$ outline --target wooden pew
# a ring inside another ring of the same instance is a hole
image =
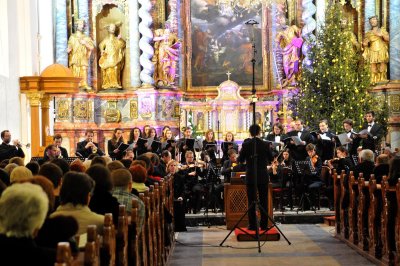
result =
[[[349,221],[349,241],[355,245],[358,245],[359,238],[358,237],[358,224],[357,220],[358,204],[357,200],[358,198],[358,184],[355,179],[354,175],[351,175],[349,181],[349,190],[350,202],[348,211]],[[360,174],[359,178],[362,178],[362,174]]]
[[[100,241],[99,237],[97,233],[97,226],[95,225],[89,225],[87,229],[87,241],[85,246],[84,259],[84,265],[87,266],[96,266],[100,265],[99,253],[100,245]]]
[[[375,177],[374,179],[370,179],[369,184],[370,206],[369,204],[368,217],[369,239],[369,248],[368,250],[370,255],[375,257],[379,259],[381,258],[381,239],[380,234],[381,230],[380,226],[381,222],[381,208],[378,206],[382,204],[382,199],[380,189],[380,184],[378,188]]]
[[[59,242],[57,246],[56,257],[56,261],[54,265],[57,266],[72,266],[79,265],[72,255],[69,242]]]
[[[116,265],[123,266],[128,265],[128,260],[127,262],[128,256],[128,222],[126,214],[126,209],[125,205],[120,205],[119,208],[118,226],[116,236]]]
[[[348,205],[349,204],[349,195],[350,193],[348,187],[349,189],[349,178],[346,176],[345,171],[342,171],[340,178],[340,201],[338,205],[339,205],[340,210],[341,232],[340,230],[341,236],[345,239],[349,239],[349,210],[348,206],[345,209],[343,206],[346,200]],[[347,184],[345,183],[346,181],[347,179]]]
[[[396,252],[395,261],[396,265],[399,265],[400,263],[400,203],[400,180],[399,180],[396,186],[396,190],[397,206],[397,214],[396,218],[395,235],[396,247]]]
[[[113,222],[113,217],[111,213],[107,213],[106,215],[105,213],[103,232],[103,239],[102,244],[100,248],[100,259],[101,265],[115,265],[116,253],[116,237],[115,228]]]
[[[369,240],[368,221],[368,217],[369,199],[370,199],[368,187],[369,183],[368,181],[365,181],[364,177],[360,176],[358,180],[358,190],[359,194],[358,199],[357,223],[358,235],[359,239],[358,244],[361,249],[368,252],[369,246]]]
[[[128,264],[131,266],[138,266],[142,264],[141,260],[145,260],[146,258],[147,257],[142,257],[140,251],[141,246],[139,244],[140,234],[141,236],[140,229],[138,223],[139,218],[138,217],[138,200],[136,199],[132,199],[131,221],[130,222],[128,228]]]

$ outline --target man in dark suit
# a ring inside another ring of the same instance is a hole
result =
[[[242,163],[246,162],[246,179],[245,179],[249,209],[248,213],[249,223],[248,230],[255,230],[257,226],[255,208],[255,203],[258,189],[259,198],[261,206],[265,211],[261,211],[261,220],[260,225],[263,230],[267,230],[268,218],[267,214],[268,200],[267,188],[269,176],[268,178],[267,166],[270,161],[272,161],[272,154],[270,145],[259,138],[261,129],[259,125],[252,125],[249,130],[252,138],[244,141],[237,160],[238,162]]]
[[[361,135],[362,141],[362,148],[365,149],[369,149],[375,152],[375,151],[379,149],[379,144],[381,140],[384,135],[384,128],[373,120],[375,120],[375,115],[374,111],[368,111],[365,115],[366,122],[368,122],[363,125],[363,129],[367,129],[369,134],[367,135]]]
[[[343,119],[343,127],[346,133],[348,138],[350,141],[351,142],[346,145],[346,148],[348,151],[350,157],[354,156],[358,156],[357,149],[360,143],[360,139],[356,133],[353,129],[353,120],[349,119],[345,119],[344,121]]]
[[[274,157],[276,157],[282,149],[284,146],[283,140],[287,138],[288,136],[285,134],[284,133],[283,127],[281,123],[278,122],[273,125],[273,131],[267,135],[265,139],[268,141],[276,143],[279,143],[279,145],[277,145],[275,149],[272,150],[273,156]]]
[[[24,159],[25,155],[18,140],[14,140],[12,145],[10,145],[11,139],[11,135],[8,129],[1,132],[2,145],[1,143],[0,148],[0,162],[6,159],[9,159],[13,157],[20,157]]]
[[[334,156],[335,142],[334,137],[335,135],[329,130],[328,125],[328,120],[324,119],[320,121],[319,126],[320,130],[317,132],[317,136],[315,144],[316,144],[316,149],[317,153],[323,162],[324,162],[333,158]]]
[[[245,171],[245,169],[244,165],[240,164],[237,163],[237,155],[236,150],[232,149],[231,148],[228,152],[229,159],[225,161],[224,161],[222,169],[221,168],[221,173],[224,177],[224,183],[229,183],[230,181],[232,172],[241,172]]]
[[[62,141],[62,137],[60,134],[56,134],[55,136],[54,134],[53,141],[54,141],[52,145],[53,145],[60,150],[60,154],[57,155],[58,158],[68,158],[68,154],[67,150],[63,147],[61,147]],[[51,160],[48,155],[48,145],[45,150],[44,152],[44,156],[43,156],[45,161]]]
[[[87,130],[85,134],[86,139],[84,141],[78,142],[76,152],[77,155],[85,158],[89,157],[90,154],[96,154],[100,156],[104,156],[104,152],[98,147],[98,143],[93,142],[94,132],[91,130]]]
[[[290,149],[291,153],[293,159],[297,161],[304,161],[307,157],[308,155],[305,148],[307,144],[311,143],[313,142],[313,138],[309,131],[305,130],[304,127],[304,123],[302,119],[296,119],[295,124],[295,130],[290,132],[289,131],[288,137],[296,136],[300,137],[302,143],[296,146],[293,140],[291,140],[288,144],[288,148]]]

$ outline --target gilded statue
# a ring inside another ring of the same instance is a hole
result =
[[[360,43],[358,41],[356,36],[352,30],[350,29],[348,21],[346,18],[342,18],[344,19],[341,19],[341,25],[340,23],[341,29],[346,36],[347,34],[351,42],[353,50],[356,52],[359,52],[361,47]]]
[[[378,24],[378,20],[377,16],[369,17],[369,22],[371,26],[371,30],[365,34],[363,42],[364,53],[363,54],[364,59],[371,64],[371,82],[374,84],[378,82],[387,80],[387,64],[389,60],[389,53],[388,49],[389,39],[389,33],[383,27],[379,28]]]
[[[275,42],[279,45],[282,50],[283,62],[284,71],[285,75],[285,79],[283,79],[282,87],[296,83],[295,76],[299,71],[299,64],[301,49],[303,43],[303,39],[301,37],[301,29],[294,25],[290,26],[286,25],[286,18],[281,15],[280,20],[281,30],[276,34]]]
[[[176,76],[177,63],[179,58],[179,51],[181,43],[175,33],[171,32],[169,28],[164,29],[159,29],[155,30],[154,42],[155,53],[152,60],[155,66],[154,76],[153,77],[156,85],[165,86],[174,85],[174,81]]]
[[[122,88],[121,77],[122,70],[124,66],[125,49],[126,43],[121,37],[121,35],[115,36],[117,27],[117,25],[113,23],[106,26],[109,35],[100,42],[99,47],[101,56],[99,60],[99,65],[101,69],[103,83],[101,84],[102,89],[118,88],[118,89]]]
[[[67,52],[69,55],[69,67],[72,71],[74,77],[78,77],[83,79],[79,82],[79,87],[89,90],[91,89],[87,82],[87,75],[89,63],[89,59],[92,51],[94,48],[94,43],[92,39],[83,33],[84,28],[85,24],[84,20],[78,19],[77,24],[76,32],[71,35],[68,41],[68,45]]]

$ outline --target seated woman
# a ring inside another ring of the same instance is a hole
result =
[[[112,213],[114,222],[114,224],[118,224],[119,206],[120,205],[116,197],[112,196],[113,183],[112,183],[110,171],[105,167],[99,164],[97,164],[90,167],[86,172],[95,182],[95,186],[90,201],[89,206],[90,210],[98,214],[104,215],[107,213]]]
[[[88,206],[94,186],[94,181],[86,173],[69,172],[63,176],[63,182],[60,191],[60,200],[61,204],[50,217],[51,218],[62,215],[75,217],[79,225],[78,235],[86,233],[88,225],[96,225],[99,233],[101,234],[103,230],[104,216],[91,211]]]
[[[389,156],[386,154],[381,154],[377,157],[375,167],[373,171],[377,184],[381,184],[381,183],[383,176],[388,176],[389,172]]]
[[[149,186],[148,188],[145,184],[145,182],[147,178],[147,173],[146,169],[142,166],[138,164],[137,164],[130,167],[129,170],[132,176],[132,189],[134,189],[139,193],[143,193],[147,191],[149,191]]]
[[[28,183],[20,184],[16,183],[6,189],[3,193],[0,199],[0,243],[1,249],[0,251],[2,264],[7,265],[54,265],[56,257],[56,253],[55,249],[41,248],[35,243],[34,238],[38,231],[42,226],[45,220],[48,211],[49,201],[48,197],[40,186]]]

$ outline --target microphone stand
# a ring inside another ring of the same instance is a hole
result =
[[[236,228],[257,240],[258,244],[258,253],[261,253],[260,232],[259,233],[260,222],[257,216],[257,212],[263,213],[267,218],[267,225],[269,220],[274,225],[268,228],[261,234],[266,234],[271,228],[275,227],[288,243],[290,245],[291,243],[283,233],[272,218],[268,214],[267,210],[263,208],[257,196],[258,186],[257,159],[258,161],[257,146],[257,136],[252,136],[253,152],[251,159],[253,162],[253,168],[254,176],[250,178],[254,179],[253,189],[255,194],[253,202],[248,202],[248,208],[247,210],[238,221],[233,228],[225,238],[220,244],[221,247],[231,234]],[[251,19],[244,24],[251,26],[252,30],[252,41],[253,57],[251,61],[252,63],[252,92],[251,101],[253,116],[253,125],[256,125],[256,104],[257,98],[256,94],[255,79],[256,50],[254,31],[254,25],[259,24],[256,20]],[[245,216],[249,214],[249,211],[253,208],[255,208],[254,215],[255,213],[256,229],[256,235],[255,237],[242,229],[238,226]],[[269,180],[267,180],[267,196],[266,194],[267,201],[266,206],[268,206],[268,192]],[[249,184],[245,185],[249,187]]]

